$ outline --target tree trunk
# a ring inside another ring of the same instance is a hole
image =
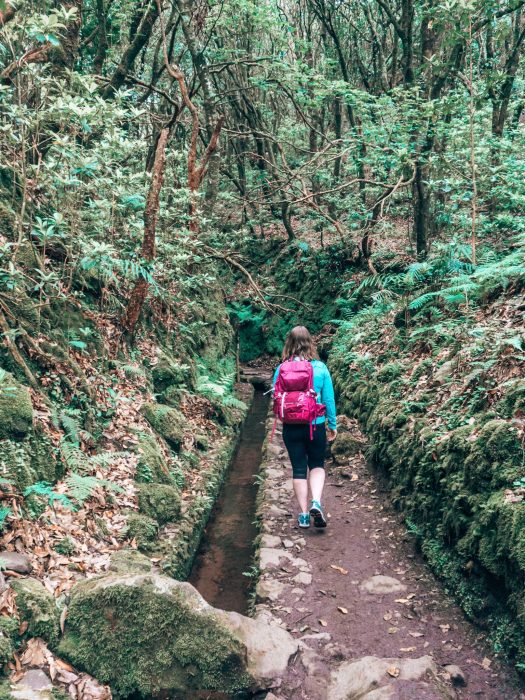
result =
[[[212,138],[218,118],[215,93],[210,76],[207,62],[205,57],[204,48],[200,46],[192,26],[191,3],[187,0],[177,0],[177,6],[179,10],[182,28],[185,40],[193,62],[194,68],[199,80],[202,94],[202,100],[207,138],[208,143]],[[218,148],[210,155],[207,173],[207,182],[203,208],[204,214],[209,216],[213,208],[218,193],[220,160],[221,156]]]
[[[413,185],[413,197],[414,235],[417,254],[419,258],[425,258],[428,251],[428,243],[431,233],[431,210],[430,203],[431,201],[428,183],[430,173],[429,163],[419,160],[415,166],[415,175]]]
[[[136,58],[140,52],[147,44],[151,35],[154,25],[158,17],[158,11],[156,3],[154,0],[149,1],[143,13],[135,34],[131,39],[110,81],[101,91],[102,96],[106,99],[111,98],[118,89],[125,83],[127,75],[132,70]]]
[[[155,258],[156,236],[156,229],[158,217],[160,196],[164,175],[166,156],[166,147],[169,135],[169,128],[164,128],[160,134],[157,145],[151,181],[144,213],[144,233],[141,255],[143,260],[150,262]],[[148,292],[149,283],[142,275],[137,281],[130,297],[125,315],[122,321],[123,328],[132,337]]]

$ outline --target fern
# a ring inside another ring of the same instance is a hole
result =
[[[62,457],[68,469],[74,472],[83,472],[91,469],[88,456],[75,444],[63,437],[60,442],[60,448]]]
[[[112,482],[92,476],[83,476],[73,472],[65,481],[70,497],[74,500],[81,506],[92,496],[97,488],[103,488],[117,492],[123,492],[122,488]]]
[[[80,443],[80,432],[81,430],[79,422],[76,418],[64,412],[61,412],[59,418],[60,418],[60,422],[65,432],[67,439],[72,443],[78,446]]]
[[[73,505],[68,497],[64,494],[58,493],[54,491],[51,484],[45,481],[40,481],[26,488],[23,492],[23,496],[26,498],[33,496],[45,500],[49,505],[53,506],[55,502],[57,502],[66,507],[73,508]]]

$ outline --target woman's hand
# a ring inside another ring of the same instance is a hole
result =
[[[332,429],[328,428],[327,431],[327,436],[328,442],[333,442],[336,438],[337,434],[337,430]]]

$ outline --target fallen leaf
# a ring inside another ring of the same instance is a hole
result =
[[[445,633],[449,631],[450,629],[450,625],[448,624],[443,624],[438,626],[440,627],[440,628],[443,633]]]
[[[383,619],[386,621],[388,621],[392,619],[392,614],[390,612],[383,614]]]
[[[387,674],[394,678],[397,678],[400,674],[400,670],[399,668],[394,666],[391,666],[387,668]]]
[[[339,611],[343,614],[347,614],[348,612],[348,611],[345,607],[339,606],[337,607],[338,611]]]
[[[321,626],[326,627],[328,623],[324,620],[323,619],[319,619],[318,621]]]
[[[410,632],[412,631],[408,632],[409,635],[415,638],[418,638],[424,636],[424,634],[420,632]]]
[[[331,564],[330,567],[335,570],[339,572],[344,575],[348,574],[348,570],[344,569],[345,568],[335,565]]]
[[[488,670],[490,667],[492,662],[489,658],[485,657],[481,663],[481,665],[484,669]]]
[[[397,627],[391,627],[388,629],[388,633],[390,634],[394,634],[397,633],[398,629]]]
[[[416,651],[416,647],[414,646],[410,646],[412,647],[406,647],[400,648],[400,651],[403,652],[411,652]]]
[[[352,482],[354,482],[358,480],[359,478],[358,474],[354,473],[353,472],[351,479]]]

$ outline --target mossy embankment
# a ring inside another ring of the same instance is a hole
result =
[[[235,345],[223,295],[212,264],[192,264],[193,278],[206,277],[206,285],[196,285],[191,300],[181,303],[173,317],[165,308],[161,323],[145,312],[141,328],[131,344],[114,340],[119,337],[119,318],[100,307],[99,280],[89,271],[79,270],[73,282],[76,300],[65,299],[44,308],[38,320],[35,351],[23,355],[28,376],[7,344],[0,347],[0,495],[0,524],[6,539],[0,549],[22,551],[27,555],[20,580],[10,576],[3,619],[10,622],[1,629],[1,667],[6,674],[17,650],[21,655],[29,639],[38,635],[55,651],[58,647],[70,589],[83,578],[108,572],[111,554],[130,547],[154,560],[159,569],[177,578],[185,578],[231,458],[251,396],[250,392],[239,394],[235,386]]]
[[[524,268],[513,263],[520,250],[494,264],[482,266],[468,277],[438,279],[435,263],[418,264],[423,279],[414,284],[409,271],[378,278],[372,297],[364,284],[347,304],[351,308],[334,341],[330,364],[339,398],[339,409],[359,420],[370,442],[369,460],[387,475],[393,500],[406,517],[407,529],[415,535],[426,558],[461,604],[467,615],[487,629],[495,651],[523,665],[525,658],[525,546],[525,461],[524,436],[525,383],[523,370]],[[511,274],[502,280],[501,270],[506,268]]]

